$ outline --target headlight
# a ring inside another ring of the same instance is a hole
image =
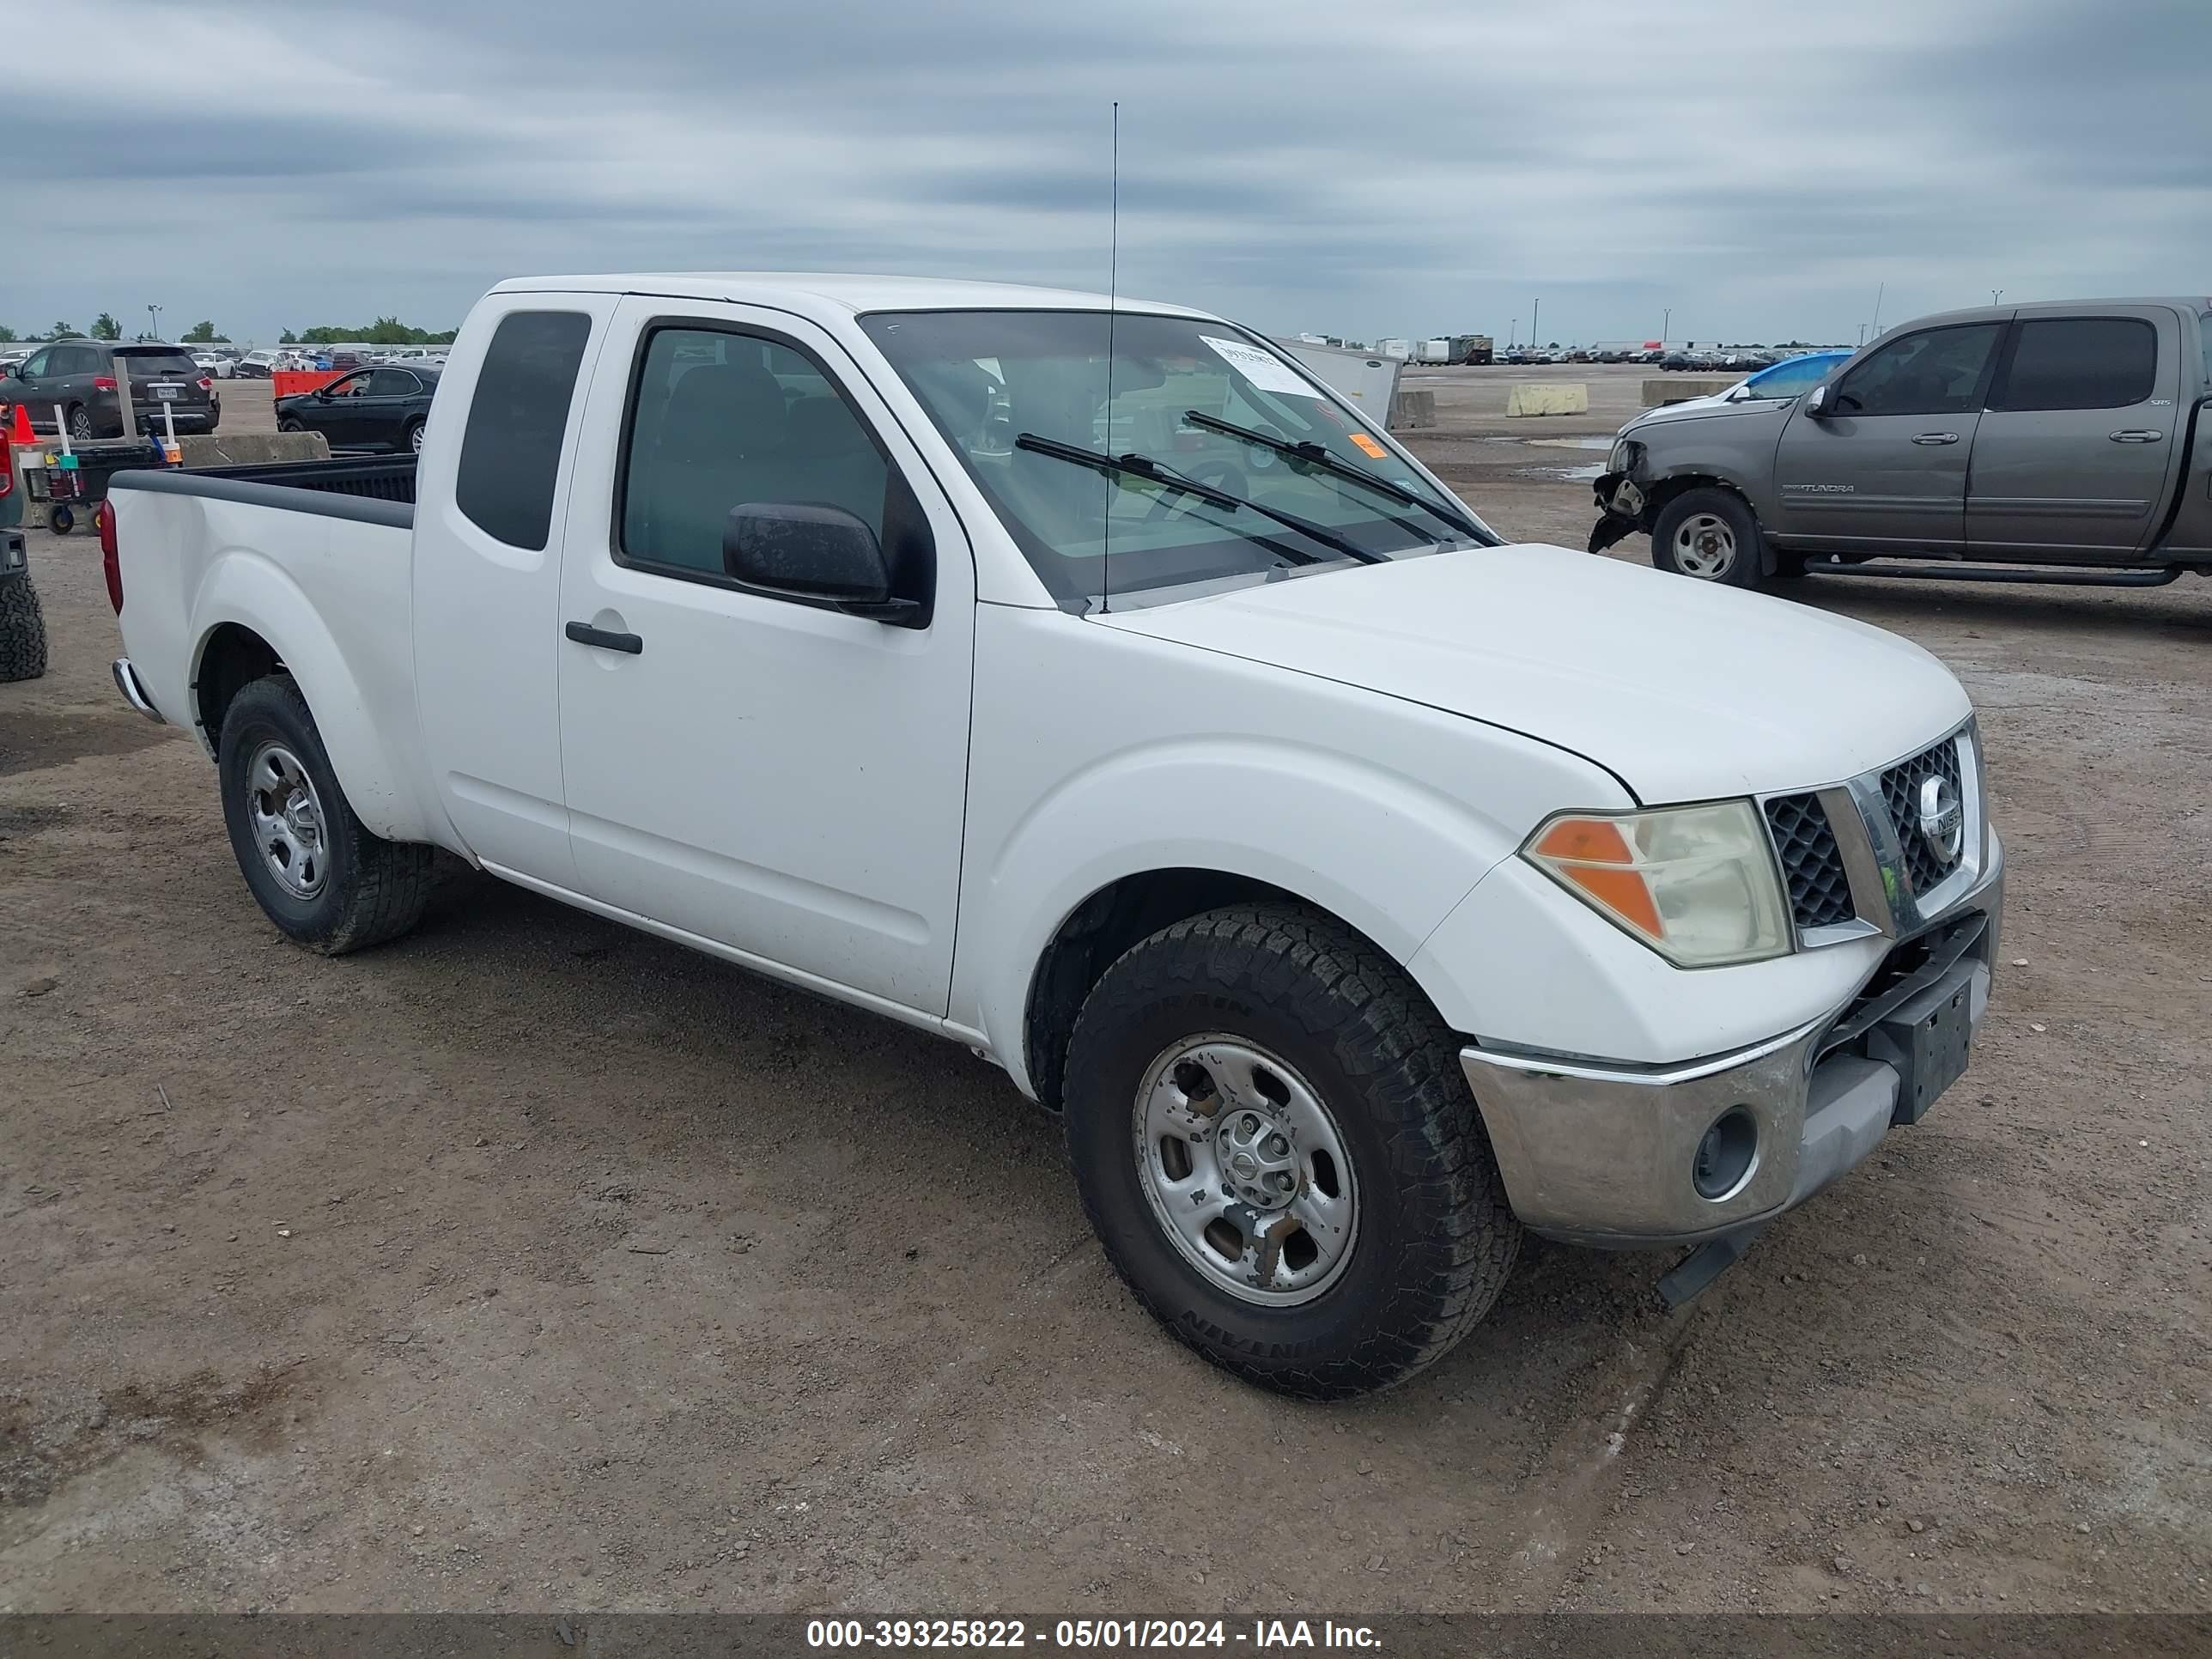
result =
[[[1680,966],[1700,968],[1784,956],[1791,949],[1789,920],[1770,843],[1754,804],[1740,800],[1620,814],[1568,814],[1547,821],[1522,849],[1523,855],[1581,900]]]
[[[1606,470],[1611,472],[1626,472],[1632,470],[1635,446],[1625,437],[1617,438],[1609,453]]]

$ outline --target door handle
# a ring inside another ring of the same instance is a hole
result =
[[[565,637],[574,642],[635,656],[641,654],[642,647],[641,637],[635,634],[603,629],[583,622],[571,621],[565,625]]]
[[[1959,434],[1952,432],[1934,432],[1917,434],[1911,441],[1917,445],[1928,446],[1948,445],[1958,441]]]
[[[2144,443],[2161,441],[2165,434],[2162,431],[2153,429],[2124,429],[2109,434],[2111,441],[2124,443]]]

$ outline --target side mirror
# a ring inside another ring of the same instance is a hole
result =
[[[824,504],[796,502],[748,502],[732,509],[724,526],[722,552],[725,574],[745,587],[774,596],[819,603],[853,615],[884,622],[915,625],[922,607],[914,599],[894,597],[888,562],[875,532],[848,511]]]
[[[1823,383],[1815,386],[1805,395],[1802,406],[1803,412],[1809,417],[1816,419],[1824,418],[1831,413],[1831,392],[1827,384]]]

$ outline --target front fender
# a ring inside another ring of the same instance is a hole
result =
[[[195,719],[199,720],[200,667],[210,641],[225,623],[250,629],[273,649],[301,690],[350,806],[368,830],[386,839],[416,842],[441,839],[434,828],[440,817],[429,805],[401,746],[417,733],[404,591],[394,617],[394,595],[374,592],[340,596],[360,600],[342,609],[358,641],[350,653],[337,639],[320,611],[291,574],[258,552],[234,548],[211,562],[194,598],[191,667]],[[349,550],[325,548],[335,568]],[[302,525],[343,525],[301,516]],[[204,738],[211,750],[219,733],[204,729]]]
[[[1033,977],[1049,945],[1072,913],[1090,896],[1124,878],[1164,870],[1195,869],[1244,878],[1283,890],[1357,929],[1403,966],[1487,870],[1513,851],[1526,827],[1508,827],[1404,774],[1359,759],[1276,739],[1215,738],[1157,741],[1117,753],[1063,781],[1020,820],[963,895],[960,971],[989,1048],[1029,1093],[1024,1036]]]

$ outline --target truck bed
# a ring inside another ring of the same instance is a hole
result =
[[[134,469],[126,473],[130,488],[160,494],[200,497],[411,530],[416,474],[415,457],[366,459],[344,458],[322,461],[266,464],[198,470]]]

